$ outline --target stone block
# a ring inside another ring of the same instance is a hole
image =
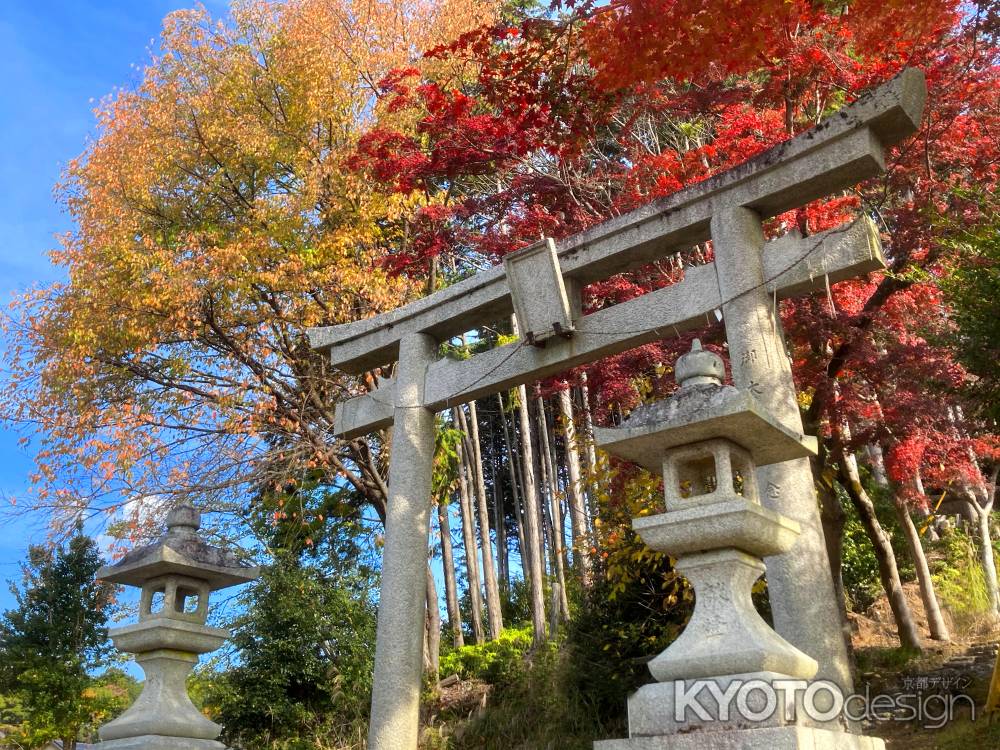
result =
[[[633,519],[633,528],[651,549],[667,552],[675,557],[726,547],[732,547],[757,556],[773,555],[790,549],[799,533],[799,524],[741,497],[734,496],[728,501]]]
[[[158,735],[145,735],[101,742],[98,746],[101,750],[226,750],[226,746],[220,741]]]
[[[770,672],[720,676],[700,683],[690,680],[654,683],[643,686],[627,699],[630,737],[657,736],[696,731],[718,731],[792,725],[806,722],[799,720],[804,715],[795,699],[801,700],[802,692],[787,694],[775,685],[773,694],[767,695],[757,687],[761,682],[773,687],[773,681],[794,679],[787,675]],[[677,691],[679,687],[682,691],[679,714]],[[721,700],[714,694],[716,690],[723,696]]]
[[[553,239],[546,239],[504,256],[504,266],[509,284],[520,335],[530,343],[541,342],[555,335],[572,331],[571,310]]]
[[[219,736],[222,727],[204,716],[192,703],[186,691],[186,679],[197,660],[196,655],[164,649],[138,655],[137,660],[146,676],[140,696],[123,714],[99,729],[99,736],[103,741],[120,740],[145,736],[160,736],[210,741]]]
[[[760,616],[750,599],[753,582],[765,571],[761,561],[733,548],[680,557],[675,567],[694,585],[696,599],[693,616],[682,634],[662,653],[649,663],[649,670],[659,682],[702,677],[759,672],[774,672],[804,679],[813,678],[818,668],[816,661],[784,640]]]
[[[111,629],[110,635],[116,648],[127,653],[140,653],[163,649],[170,649],[193,654],[208,653],[221,647],[229,636],[228,630],[165,618],[155,617],[136,624]]]
[[[885,744],[881,739],[835,731],[799,726],[778,727],[710,732],[695,731],[666,736],[599,741],[594,743],[594,750],[885,750]]]
[[[816,454],[816,438],[802,434],[801,428],[793,430],[782,424],[749,391],[727,386],[702,385],[680,390],[671,398],[638,407],[619,428],[594,428],[595,442],[605,451],[655,472],[662,471],[664,455],[669,450],[708,440],[723,438],[736,444],[749,452],[758,467]]]

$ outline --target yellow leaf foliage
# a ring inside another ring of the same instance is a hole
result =
[[[166,18],[160,48],[136,87],[117,91],[99,105],[97,135],[80,157],[69,164],[59,191],[76,226],[51,256],[65,271],[68,281],[39,289],[16,302],[3,407],[7,417],[30,426],[39,436],[37,488],[42,503],[73,508],[139,496],[192,493],[224,503],[248,483],[260,487],[309,469],[338,472],[366,491],[377,485],[377,464],[350,471],[351,448],[330,441],[331,402],[357,384],[336,377],[309,349],[301,333],[309,326],[341,323],[395,307],[423,291],[414,281],[385,275],[379,261],[405,234],[405,220],[421,197],[387,196],[346,167],[358,137],[377,118],[393,117],[377,105],[377,83],[393,66],[418,65],[429,76],[460,76],[462,71],[427,68],[418,53],[491,19],[493,3],[482,0],[260,0],[235,4],[230,21],[214,21],[204,9],[174,13]]]

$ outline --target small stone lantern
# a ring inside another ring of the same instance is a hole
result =
[[[198,712],[186,692],[186,679],[201,655],[218,649],[230,635],[227,630],[206,626],[210,592],[256,579],[260,570],[240,564],[232,552],[207,545],[199,536],[200,513],[186,502],[172,509],[167,517],[165,535],[155,544],[132,551],[116,564],[99,569],[98,579],[141,588],[139,623],[110,630],[115,647],[124,652],[134,654],[146,677],[141,695],[124,714],[100,728],[101,747],[110,750],[223,750],[224,745],[216,740],[222,728]]]
[[[751,600],[752,585],[766,570],[761,558],[790,550],[800,531],[796,522],[761,506],[755,475],[756,467],[815,454],[815,440],[788,430],[763,409],[751,393],[721,384],[726,372],[722,358],[706,350],[695,339],[691,352],[680,357],[675,368],[679,389],[671,398],[636,408],[620,428],[595,428],[596,441],[605,451],[664,475],[665,513],[633,519],[633,527],[650,548],[670,554],[695,591],[695,611],[681,636],[648,665],[656,683],[644,686],[629,698],[629,726],[631,738],[676,736],[697,727],[704,731],[748,728],[738,717],[713,716],[707,722],[692,714],[680,718],[675,713],[677,681],[710,679],[723,691],[734,680],[809,679],[816,674],[818,663],[780,637],[758,614]],[[795,723],[780,711],[771,724]],[[631,747],[626,740],[608,744],[608,748]]]

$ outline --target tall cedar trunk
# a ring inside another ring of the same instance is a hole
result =
[[[873,503],[862,485],[854,456],[842,450],[838,462],[838,477],[859,515],[873,546],[879,568],[880,578],[894,616],[901,645],[910,649],[923,650],[919,633],[904,595],[896,561],[889,537],[877,519]]]
[[[456,648],[464,646],[464,639],[458,593],[453,548],[448,514],[449,510],[448,505],[441,503],[437,508],[442,554],[442,563],[443,567],[449,625],[452,631],[453,643]]]
[[[490,447],[489,458],[490,485],[492,489],[492,517],[491,524],[496,535],[496,560],[498,579],[501,601],[505,601],[508,595],[509,587],[509,567],[503,497],[503,492],[498,482],[497,469],[498,456],[501,452],[493,418],[488,420],[489,430],[488,443]]]
[[[558,599],[554,594],[553,599],[559,603],[561,619],[566,622],[569,618],[569,607],[566,589],[565,568],[564,525],[558,490],[558,480],[549,437],[549,428],[544,401],[540,395],[535,398],[538,412],[538,430],[541,443],[540,450],[545,463],[544,467],[547,478],[549,504],[552,523],[552,551],[555,564],[556,585],[558,586]]]
[[[469,471],[464,450],[460,442],[457,447],[459,475],[459,491],[463,538],[467,573],[467,581],[470,594],[472,626],[475,644],[481,644],[484,640],[482,617],[482,597],[473,517],[469,489]]]
[[[549,500],[550,488],[547,456],[548,452],[543,449],[538,427],[539,423],[537,401],[533,400],[529,410],[532,416],[532,431],[531,438],[534,455],[537,460],[535,466],[542,523],[543,574],[547,574],[547,581],[551,587],[554,581],[556,565],[553,553],[554,547],[551,508]],[[546,570],[546,560],[548,566]]]
[[[568,479],[567,493],[569,504],[572,536],[573,560],[584,587],[589,588],[591,580],[590,544],[583,493],[580,459],[570,392],[567,388],[558,394],[561,422],[565,444]]]
[[[950,640],[950,635],[941,612],[931,576],[925,552],[921,543],[919,533],[913,521],[905,502],[897,492],[894,496],[894,504],[897,516],[915,566],[921,597],[928,623],[930,635],[933,640],[946,641]]]
[[[568,559],[566,522],[568,510],[563,502],[564,492],[561,471],[563,465],[559,460],[557,452],[557,440],[555,428],[555,416],[550,403],[543,402],[544,406],[543,413],[545,417],[547,452],[551,481],[552,497],[557,499],[559,520],[559,539],[562,552],[561,556],[564,568]]]
[[[570,616],[566,578],[566,569],[568,558],[566,521],[568,512],[568,508],[563,501],[566,491],[561,488],[561,469],[562,465],[559,460],[557,449],[556,419],[551,402],[544,411],[547,422],[547,439],[549,448],[550,474],[552,478],[552,499],[558,513],[558,530],[560,582],[559,599],[561,603],[563,619],[568,622]]]
[[[493,491],[494,525],[496,532],[497,557],[500,591],[502,600],[509,596],[510,582],[509,560],[505,509],[502,492],[494,463],[491,467],[491,480]],[[492,456],[497,456],[496,443],[494,438]]]
[[[500,418],[504,433],[508,469],[511,486],[512,497],[514,504],[516,533],[518,538],[518,548],[522,564],[522,573],[527,581],[529,567],[527,550],[524,532],[524,519],[521,502],[519,474],[517,467],[518,463],[514,448],[514,444],[509,423],[506,414],[502,393],[497,394],[500,411]]]
[[[433,685],[437,685],[439,674],[440,641],[441,633],[441,622],[437,589],[429,560],[426,569],[426,599],[424,663],[425,671],[430,677]]]
[[[591,523],[597,518],[596,486],[598,473],[596,446],[594,436],[592,413],[590,407],[589,394],[586,371],[580,373],[580,397],[581,409],[584,421],[584,442],[588,476],[587,481],[587,488],[588,506]]]
[[[490,639],[495,640],[500,636],[503,626],[499,588],[491,541],[489,514],[483,468],[477,408],[474,401],[468,403],[469,413],[467,419],[461,407],[457,409],[466,439],[467,453],[472,470],[471,475],[475,492],[481,543],[482,565]]]
[[[523,488],[524,532],[528,562],[528,572],[526,576],[530,586],[533,633],[535,644],[542,644],[546,639],[546,619],[545,615],[542,537],[542,522],[538,490],[535,479],[534,458],[531,441],[531,421],[529,415],[527,389],[521,384],[518,388],[518,414],[520,427]]]

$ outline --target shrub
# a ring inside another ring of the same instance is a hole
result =
[[[440,662],[440,674],[442,678],[457,673],[462,679],[475,678],[494,685],[508,685],[516,679],[522,670],[524,657],[532,646],[532,629],[528,627],[504,629],[496,640],[476,645],[467,645],[443,655]]]
[[[963,629],[969,628],[989,610],[989,597],[984,573],[973,541],[962,530],[954,529],[932,545],[934,553],[931,561],[933,582],[939,596],[954,618],[957,626]]]

